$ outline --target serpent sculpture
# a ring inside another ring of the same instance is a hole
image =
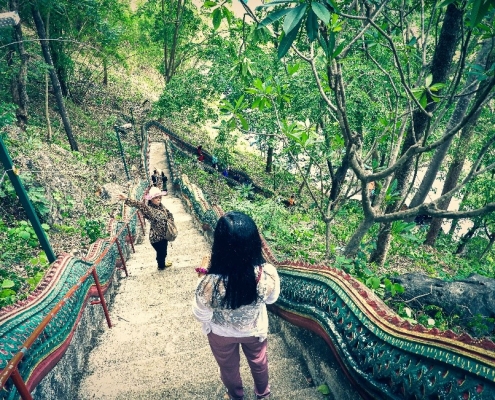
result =
[[[277,267],[281,280],[281,293],[279,299],[269,310],[295,325],[311,330],[321,336],[331,348],[346,374],[364,399],[495,399],[495,343],[489,340],[475,340],[466,334],[458,335],[451,331],[440,331],[435,328],[429,329],[419,324],[414,325],[402,319],[389,309],[372,291],[343,271],[325,265],[312,265],[276,259],[267,243],[263,240],[263,250],[266,259]],[[66,255],[59,257],[36,290],[24,301],[0,310],[0,378],[5,374],[8,361],[19,351],[23,351],[23,344],[44,318],[95,261],[99,261],[98,274],[104,287],[108,286],[118,260],[118,252],[104,240],[99,240],[91,248],[86,258],[82,260]],[[20,374],[29,390],[33,390],[40,381],[60,359],[69,345],[75,329],[95,287],[87,279],[76,295],[67,300],[67,304],[40,334],[19,365]],[[173,185],[180,190],[182,197],[206,232],[211,232],[223,210],[209,204],[183,176],[174,161],[174,154],[178,151],[194,154],[196,148],[157,122],[151,121],[144,126],[145,137],[142,152],[144,169],[149,172],[148,151],[148,129],[152,126],[164,132],[168,161]],[[14,399],[19,396],[10,379],[0,392],[0,399]],[[148,181],[143,181],[136,190],[136,197],[140,198]],[[270,192],[249,181],[259,193],[270,196]],[[136,235],[137,217],[131,221],[132,235]],[[118,223],[114,220],[109,228],[113,232],[118,232]],[[123,232],[121,242],[126,239]],[[242,179],[250,179],[244,174]]]

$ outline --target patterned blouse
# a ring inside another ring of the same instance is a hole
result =
[[[162,204],[156,205],[150,202],[147,206],[145,203],[130,199],[126,199],[125,204],[129,206],[134,207],[141,211],[145,218],[147,218],[150,222],[150,231],[149,238],[151,243],[155,243],[165,239],[165,235],[167,231],[167,221],[170,217],[173,221],[173,216]]]
[[[220,307],[221,301],[225,294],[225,289],[220,275],[208,274],[200,278],[197,286],[196,295],[193,301],[193,313],[197,320],[202,322],[202,328],[205,335],[211,332],[223,337],[245,337],[256,336],[261,342],[266,339],[268,331],[268,318],[266,304],[273,304],[277,299],[280,292],[280,281],[276,268],[270,264],[264,264],[257,287],[258,291],[258,300],[251,304],[242,306],[234,310]],[[214,286],[218,281],[218,292],[212,300]],[[255,275],[258,276],[260,267],[255,267]]]

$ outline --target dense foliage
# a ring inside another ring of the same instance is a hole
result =
[[[22,22],[18,26],[0,29],[0,76],[0,128],[16,163],[22,165],[21,178],[51,239],[71,237],[66,252],[104,236],[105,217],[112,211],[97,196],[104,183],[125,181],[114,125],[134,124],[130,130],[118,129],[125,159],[133,175],[139,167],[139,124],[152,117],[167,121],[174,130],[218,156],[221,166],[244,170],[276,195],[270,199],[253,195],[249,186],[233,190],[184,158],[184,168],[214,201],[226,209],[240,209],[252,214],[279,255],[314,262],[329,262],[350,272],[385,297],[393,297],[400,289],[389,280],[395,274],[418,270],[447,279],[461,278],[475,272],[493,277],[495,231],[493,100],[495,82],[493,4],[486,0],[427,2],[403,1],[331,0],[271,1],[255,10],[243,2],[243,15],[234,16],[228,2],[204,1],[200,9],[190,1],[149,0],[138,4],[120,1],[86,0],[82,2],[10,0],[0,11],[18,11]],[[35,285],[47,265],[7,178],[3,174],[0,185],[1,306],[13,302]],[[66,173],[62,187],[37,173],[54,147]],[[297,207],[289,211],[282,203],[294,193]],[[450,231],[441,223],[452,220]],[[240,142],[248,154],[238,152]]]

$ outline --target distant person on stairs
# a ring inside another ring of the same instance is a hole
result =
[[[197,158],[199,162],[204,162],[204,157],[205,159],[204,154],[202,148],[202,147],[200,144],[197,148],[197,150],[198,158]]]
[[[207,335],[212,352],[220,368],[220,375],[231,400],[244,400],[244,391],[239,369],[240,365],[239,344],[248,361],[254,381],[254,389],[257,399],[268,399],[270,395],[267,355],[268,318],[266,304],[274,303],[279,296],[280,284],[278,273],[272,265],[265,263],[261,251],[261,239],[255,223],[250,217],[243,213],[234,211],[226,214],[220,218],[216,226],[209,269],[203,277],[199,280],[193,305],[193,313],[203,326],[203,332]]]
[[[141,211],[145,218],[150,221],[150,231],[149,238],[152,245],[156,252],[156,258],[159,270],[163,270],[173,264],[169,261],[166,261],[168,245],[168,241],[164,238],[167,230],[167,222],[168,218],[173,218],[172,214],[167,210],[161,202],[162,196],[168,195],[166,191],[162,191],[156,187],[152,186],[144,198],[149,201],[148,204],[138,201],[130,199],[124,194],[120,194],[119,198],[125,201],[126,205],[137,208]]]
[[[153,175],[152,173],[151,178],[153,186],[157,187],[159,182],[159,175],[157,170],[156,169],[153,171]]]

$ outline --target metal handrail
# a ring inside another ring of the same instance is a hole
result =
[[[132,247],[134,252],[133,241],[128,221],[137,214],[139,220],[144,233],[144,227],[138,211],[136,209],[130,216],[128,220],[115,234],[111,239],[99,239],[102,240],[108,240],[110,244],[98,257],[93,264],[83,276],[79,278],[78,282],[68,290],[65,296],[50,311],[25,341],[20,351],[8,362],[6,367],[0,373],[0,390],[4,387],[10,377],[23,400],[32,400],[32,397],[26,384],[19,373],[18,366],[24,356],[38,338],[42,332],[62,308],[68,300],[91,275],[94,279],[98,294],[99,300],[90,304],[101,304],[103,308],[108,327],[112,327],[106,303],[97,274],[96,268],[107,254],[115,242],[117,244],[126,275],[128,275],[125,266],[125,262],[118,238],[123,231],[127,229]]]

